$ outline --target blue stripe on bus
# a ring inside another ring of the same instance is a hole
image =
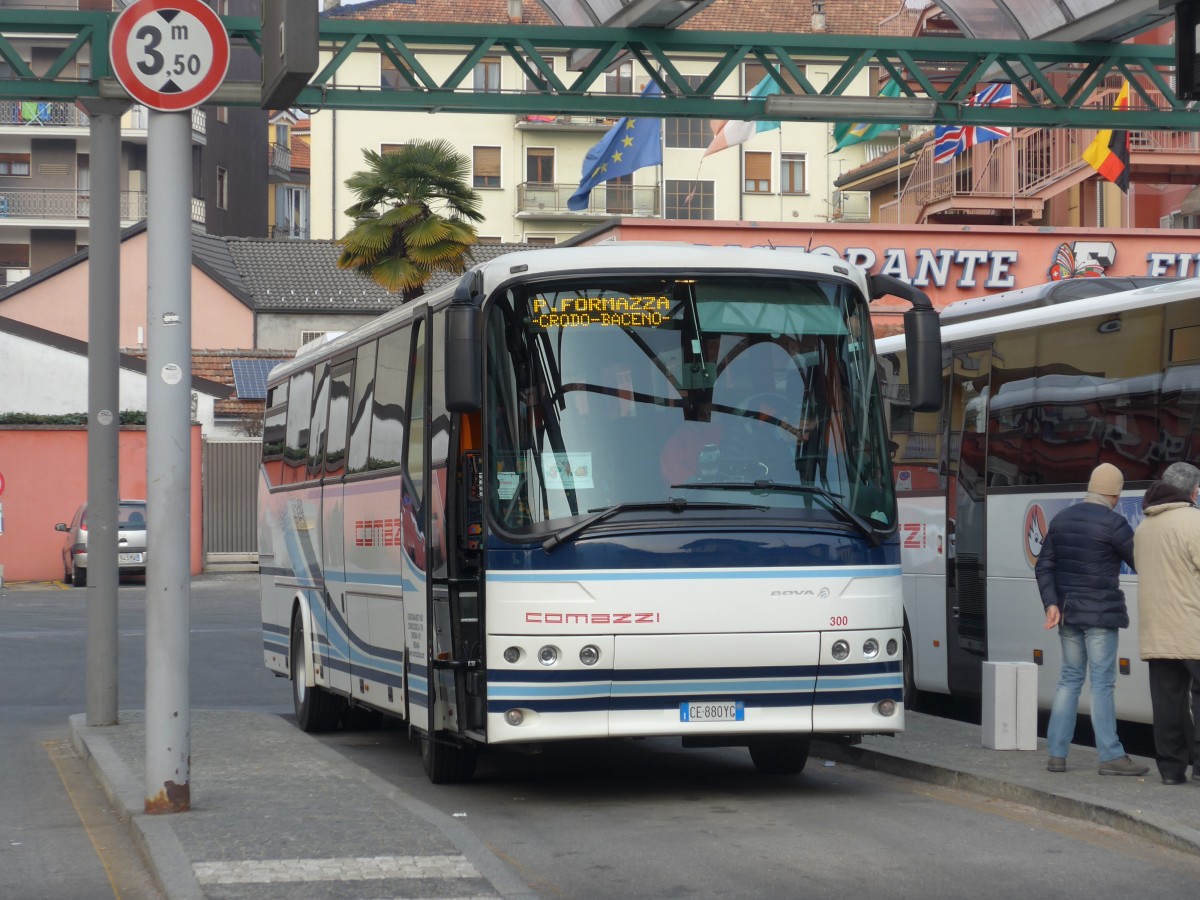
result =
[[[658,681],[707,679],[803,677],[842,678],[857,676],[901,672],[900,661],[838,665],[821,667],[817,665],[783,666],[711,667],[574,670],[515,670],[488,668],[487,674],[488,683],[527,682],[550,683],[560,682]]]
[[[901,566],[884,565],[864,568],[852,567],[821,569],[772,569],[761,571],[736,570],[732,569],[651,571],[619,571],[573,570],[548,572],[488,570],[485,577],[487,581],[502,583],[613,581],[712,580],[735,578],[739,580],[762,579],[886,577],[901,575]]]

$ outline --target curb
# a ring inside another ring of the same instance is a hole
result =
[[[71,743],[97,779],[116,812],[126,824],[136,845],[158,886],[170,900],[204,900],[204,894],[194,875],[192,867],[169,821],[164,818],[144,814],[144,790],[103,734],[104,726],[86,726],[86,714],[72,714],[69,719]]]
[[[813,750],[822,757],[868,769],[946,787],[961,789],[997,799],[1012,801],[1048,812],[1113,828],[1173,849],[1200,856],[1200,830],[1165,821],[1159,816],[1117,806],[1105,806],[1092,800],[1068,794],[1058,794],[1032,787],[1004,781],[978,773],[942,767],[861,747],[813,740]]]

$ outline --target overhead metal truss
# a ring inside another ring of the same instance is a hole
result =
[[[321,46],[328,60],[295,103],[300,108],[514,114],[681,117],[752,120],[765,118],[764,100],[717,94],[722,84],[745,62],[759,63],[790,93],[818,94],[831,100],[823,121],[889,122],[885,97],[877,114],[839,111],[837,101],[866,67],[877,66],[900,84],[905,94],[935,99],[937,113],[928,121],[940,124],[1200,131],[1200,110],[1176,97],[1171,84],[1175,58],[1171,46],[893,37],[877,35],[788,35],[675,30],[548,27],[323,19],[320,24]],[[0,55],[14,74],[0,82],[0,99],[65,99],[125,97],[113,76],[108,53],[109,32],[117,13],[0,9]],[[383,54],[395,68],[403,89],[347,84],[337,74],[352,54],[365,51]],[[510,57],[529,79],[529,91],[475,92],[472,79],[475,66],[486,57]],[[603,93],[604,71],[626,58],[662,88],[661,99]],[[50,35],[62,38],[63,51],[44,74],[36,75],[15,49],[22,41]],[[1016,98],[1013,107],[972,106],[969,101],[979,81],[1011,80]],[[261,22],[254,17],[225,17],[233,46],[246,45],[261,55]],[[258,106],[259,85],[227,82],[210,102],[226,105]],[[1103,87],[1110,77],[1123,77],[1131,83],[1131,110],[1114,113]],[[595,57],[582,71],[563,74],[552,69],[551,56],[573,51],[591,51]],[[807,76],[805,66],[818,62],[836,67],[827,83],[817,88]],[[458,59],[449,76],[434,78],[428,65],[433,53]],[[679,71],[684,59],[690,71],[698,62],[709,70],[694,88]],[[64,78],[76,58],[90,62],[89,80]],[[1050,68],[1071,71],[1070,87],[1062,91],[1046,73]]]

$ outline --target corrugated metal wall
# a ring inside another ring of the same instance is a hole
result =
[[[213,441],[204,443],[203,499],[204,503],[204,542],[206,558],[224,554],[257,554],[257,507],[258,471],[262,444],[256,440],[240,441]]]

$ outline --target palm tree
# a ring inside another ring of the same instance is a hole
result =
[[[337,266],[356,270],[368,276],[389,291],[401,291],[405,302],[420,297],[429,278],[437,271],[460,273],[466,270],[470,248],[478,238],[473,223],[485,219],[479,210],[480,196],[466,182],[470,172],[469,159],[446,140],[415,141],[385,155],[363,149],[368,169],[357,172],[344,183],[357,195],[359,201],[345,211],[356,223],[338,242],[342,249]]]

